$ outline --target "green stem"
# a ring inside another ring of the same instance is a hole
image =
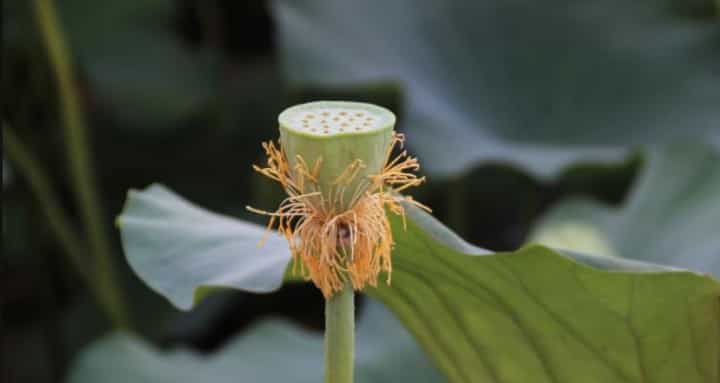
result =
[[[325,383],[352,383],[353,379],[354,357],[354,292],[352,286],[348,283],[342,291],[338,292],[326,301],[325,312]]]
[[[51,183],[47,174],[38,161],[30,152],[11,129],[3,124],[3,144],[7,157],[17,168],[20,174],[24,175],[32,191],[39,203],[48,221],[50,227],[71,263],[84,278],[89,278],[83,259],[84,251],[80,238],[73,229],[69,219],[62,209],[58,199],[52,190]]]
[[[120,291],[117,287],[111,256],[111,248],[96,189],[85,123],[77,91],[70,52],[66,45],[54,5],[51,0],[36,0],[35,5],[36,15],[48,53],[49,59],[58,83],[59,98],[61,105],[64,135],[74,192],[89,239],[90,252],[93,257],[93,268],[92,272],[96,279],[96,285],[100,289],[111,312],[111,319],[116,327],[125,328],[129,326],[129,318]]]

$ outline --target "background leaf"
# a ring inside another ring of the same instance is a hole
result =
[[[613,208],[588,200],[577,199],[563,202],[551,210],[536,227],[533,237],[537,241],[551,246],[579,250],[584,246],[597,247],[595,254],[614,255],[697,270],[713,274],[716,278],[720,277],[720,203],[720,154],[711,147],[692,144],[677,144],[651,151],[642,174],[635,182],[633,189],[621,207]],[[594,240],[578,234],[578,231],[593,232]]]
[[[323,380],[323,340],[321,334],[309,332],[285,321],[274,319],[259,323],[243,335],[233,340],[217,353],[209,356],[201,356],[184,349],[161,350],[135,337],[120,333],[115,333],[100,340],[83,352],[76,362],[72,372],[68,379],[68,383],[115,382],[189,383],[202,382],[213,383],[236,382],[318,382]],[[365,307],[357,328],[356,377],[357,382],[412,382],[427,383],[444,381],[442,377],[417,347],[414,340],[393,316],[377,302],[370,302]]]
[[[175,6],[170,0],[130,0],[118,2],[93,2],[70,0],[59,3],[71,45],[81,65],[86,71],[97,101],[114,116],[130,127],[140,124],[169,127],[180,119],[189,117],[207,107],[214,96],[217,61],[209,52],[195,49],[180,39],[173,29]]]
[[[184,200],[161,185],[152,185],[142,192],[130,191],[126,205],[118,221],[121,230],[122,242],[130,266],[150,287],[170,300],[175,306],[187,310],[198,300],[214,288],[233,288],[254,292],[270,292],[280,287],[284,271],[290,259],[290,254],[285,239],[274,233],[269,233],[263,247],[259,248],[258,244],[265,232],[262,227],[209,212]]]
[[[402,125],[410,137],[409,141],[428,171],[436,174],[457,173],[480,161],[511,161],[539,175],[552,175],[573,161],[618,161],[624,148],[674,140],[680,137],[706,137],[720,146],[720,111],[716,100],[720,99],[720,81],[714,72],[720,64],[720,50],[714,42],[720,35],[718,23],[692,20],[685,13],[691,4],[676,5],[660,0],[630,2],[617,0],[532,2],[491,0],[478,2],[438,1],[337,1],[330,4],[319,0],[273,1],[285,71],[292,83],[331,86],[394,79],[405,86],[407,101]]]

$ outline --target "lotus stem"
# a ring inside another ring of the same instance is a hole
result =
[[[326,301],[325,312],[325,383],[352,383],[354,366],[354,292],[351,284],[346,284],[345,288]]]

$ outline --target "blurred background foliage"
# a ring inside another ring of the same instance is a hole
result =
[[[344,99],[380,103],[396,112],[410,148],[426,166],[430,182],[415,193],[416,198],[433,207],[436,216],[474,244],[493,250],[511,250],[525,242],[533,224],[558,201],[578,197],[616,206],[622,204],[646,162],[646,148],[675,141],[706,142],[713,151],[720,145],[720,26],[713,0],[570,1],[391,2],[248,1],[152,0],[100,1],[62,0],[54,3],[73,63],[74,87],[87,127],[92,185],[99,197],[101,230],[109,239],[110,259],[129,318],[128,326],[143,338],[165,347],[181,345],[210,354],[263,317],[282,316],[312,330],[322,329],[322,297],[315,289],[298,283],[266,296],[230,292],[212,297],[191,313],[179,313],[141,283],[126,266],[113,223],[128,190],[159,181],[211,210],[254,220],[243,208],[248,204],[268,209],[279,201],[279,190],[252,173],[250,165],[261,160],[260,142],[276,138],[276,115],[287,105],[314,99]],[[52,2],[3,1],[2,91],[3,149],[2,256],[0,260],[0,319],[2,326],[0,382],[62,381],[76,352],[113,326],[80,271],[93,260],[92,239],[69,159],[78,154],[68,145],[54,64],[48,55],[36,8]],[[64,229],[83,254],[79,267],[70,262],[60,234]],[[10,151],[10,131],[21,150]],[[47,219],[55,205],[62,219]],[[707,205],[717,206],[717,199],[704,194]]]

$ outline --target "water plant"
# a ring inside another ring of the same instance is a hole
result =
[[[378,107],[349,103],[315,103],[293,107],[280,115],[280,145],[266,143],[267,164],[255,169],[281,184],[288,195],[275,211],[248,209],[269,217],[269,227],[280,229],[278,234],[256,225],[211,213],[184,200],[161,185],[129,193],[127,203],[118,221],[127,258],[134,271],[152,288],[185,310],[219,289],[232,288],[255,292],[274,291],[286,280],[310,279],[326,297],[325,378],[328,382],[350,382],[359,372],[353,372],[353,290],[361,290],[385,304],[411,333],[444,376],[451,382],[495,381],[504,382],[574,382],[581,375],[586,382],[674,382],[679,375],[688,381],[711,382],[718,377],[717,361],[720,354],[720,328],[717,313],[718,283],[711,276],[612,256],[595,256],[530,244],[514,252],[494,253],[468,244],[427,213],[422,205],[398,192],[425,181],[411,172],[419,167],[417,160],[401,150],[395,157],[390,145],[402,145],[402,137],[391,132],[392,115]],[[347,132],[339,113],[349,113],[355,107],[383,122],[356,133]],[[96,376],[102,365],[81,359],[75,381],[84,382]],[[254,365],[236,369],[237,375],[266,376],[276,373]],[[316,382],[311,372],[293,372],[287,379]],[[163,363],[177,363],[161,355],[156,358]],[[557,238],[550,231],[541,238]],[[603,243],[605,237],[599,233],[596,240]],[[321,120],[311,123],[318,113]],[[102,347],[90,356],[104,352]]]

